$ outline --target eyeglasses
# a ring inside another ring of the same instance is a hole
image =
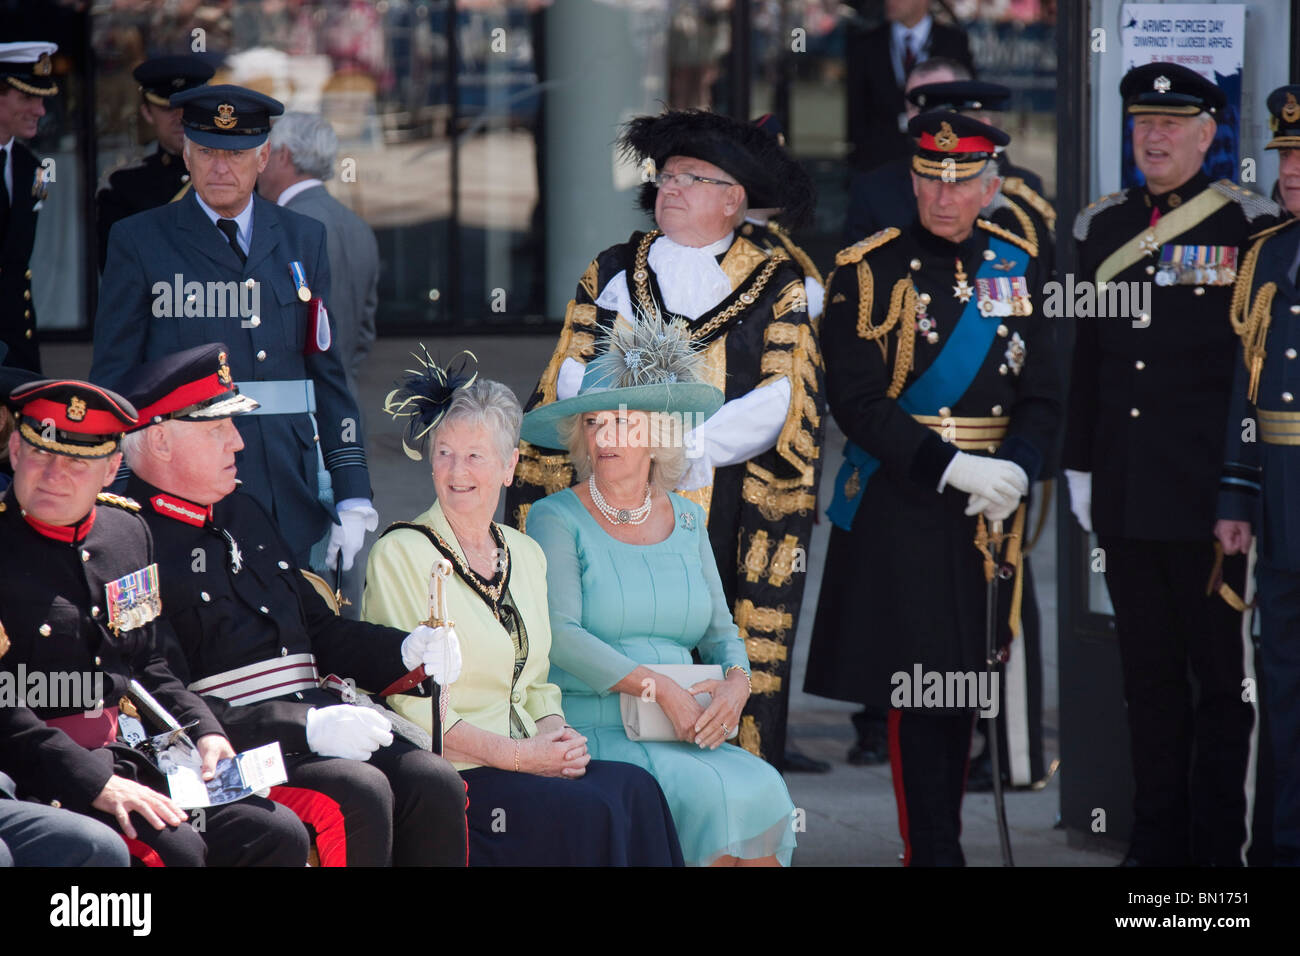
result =
[[[699,182],[710,184],[729,186],[739,185],[733,182],[725,181],[684,172],[680,173],[660,172],[651,180],[660,188],[667,186],[671,183],[682,189],[688,188]]]

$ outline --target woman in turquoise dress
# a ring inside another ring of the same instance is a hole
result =
[[[552,638],[550,680],[561,688],[567,720],[586,737],[592,757],[638,764],[656,777],[668,801],[687,865],[788,865],[795,845],[794,808],[781,776],[771,765],[725,740],[733,736],[750,690],[748,657],[728,609],[700,506],[669,491],[686,470],[687,431],[680,423],[709,416],[722,404],[722,392],[698,381],[697,359],[683,327],[645,316],[636,323],[617,323],[604,352],[587,365],[578,395],[537,408],[525,417],[522,438],[544,448],[568,447],[580,483],[534,504],[527,514],[526,531],[545,552]],[[619,694],[642,694],[649,690],[672,722],[677,740],[632,741],[624,730]],[[720,664],[724,677],[684,688],[645,665],[693,663],[693,649],[704,664]],[[712,695],[707,708],[695,701],[699,692]]]

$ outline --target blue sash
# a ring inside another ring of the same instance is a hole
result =
[[[948,340],[928,368],[899,395],[897,402],[904,411],[913,415],[936,415],[939,409],[955,405],[972,383],[986,357],[1002,318],[997,316],[985,316],[980,313],[977,295],[972,294]],[[833,524],[844,530],[850,530],[868,481],[880,466],[880,461],[852,442],[846,442],[844,462],[836,476],[832,502],[826,513]],[[989,247],[995,258],[983,260],[975,278],[1007,278],[1026,275],[1030,255],[1022,249],[995,236],[989,236]],[[846,487],[855,472],[857,480],[854,496],[848,497]],[[1011,269],[993,270],[998,261],[1015,263]],[[901,316],[900,321],[915,321],[913,316]]]

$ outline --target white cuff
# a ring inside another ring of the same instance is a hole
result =
[[[693,464],[697,456],[705,458],[712,467],[722,467],[746,461],[775,446],[790,410],[791,386],[787,378],[783,377],[770,385],[762,386],[724,404],[721,409],[695,430],[688,442],[688,456]]]
[[[341,514],[346,511],[353,511],[360,512],[365,520],[365,526],[367,530],[372,532],[377,529],[378,519],[378,513],[373,507],[371,499],[361,498],[348,498],[336,504],[336,510]]]
[[[563,400],[575,396],[579,391],[585,371],[585,365],[572,357],[568,357],[563,362],[557,374],[556,385],[556,400]]]

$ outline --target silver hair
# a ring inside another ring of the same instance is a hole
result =
[[[301,174],[324,181],[332,177],[338,148],[338,138],[330,123],[320,115],[292,111],[287,112],[273,123],[268,141],[272,149],[284,147],[288,149],[294,167]]]
[[[119,449],[123,454],[128,466],[133,470],[136,468],[137,464],[146,453],[146,434],[153,426],[149,426],[126,434],[121,441]]]
[[[465,423],[484,426],[491,432],[503,465],[508,462],[519,441],[523,412],[519,402],[512,390],[500,382],[479,378],[469,386],[456,390],[452,401],[429,442],[429,454],[432,461],[438,430],[450,423]]]
[[[649,425],[647,431],[648,445],[652,449],[648,481],[666,493],[675,489],[690,467],[686,455],[687,441],[681,416],[648,411]],[[576,480],[580,482],[588,479],[592,472],[592,464],[582,423],[585,413],[563,419],[557,426],[558,433],[568,449]]]

